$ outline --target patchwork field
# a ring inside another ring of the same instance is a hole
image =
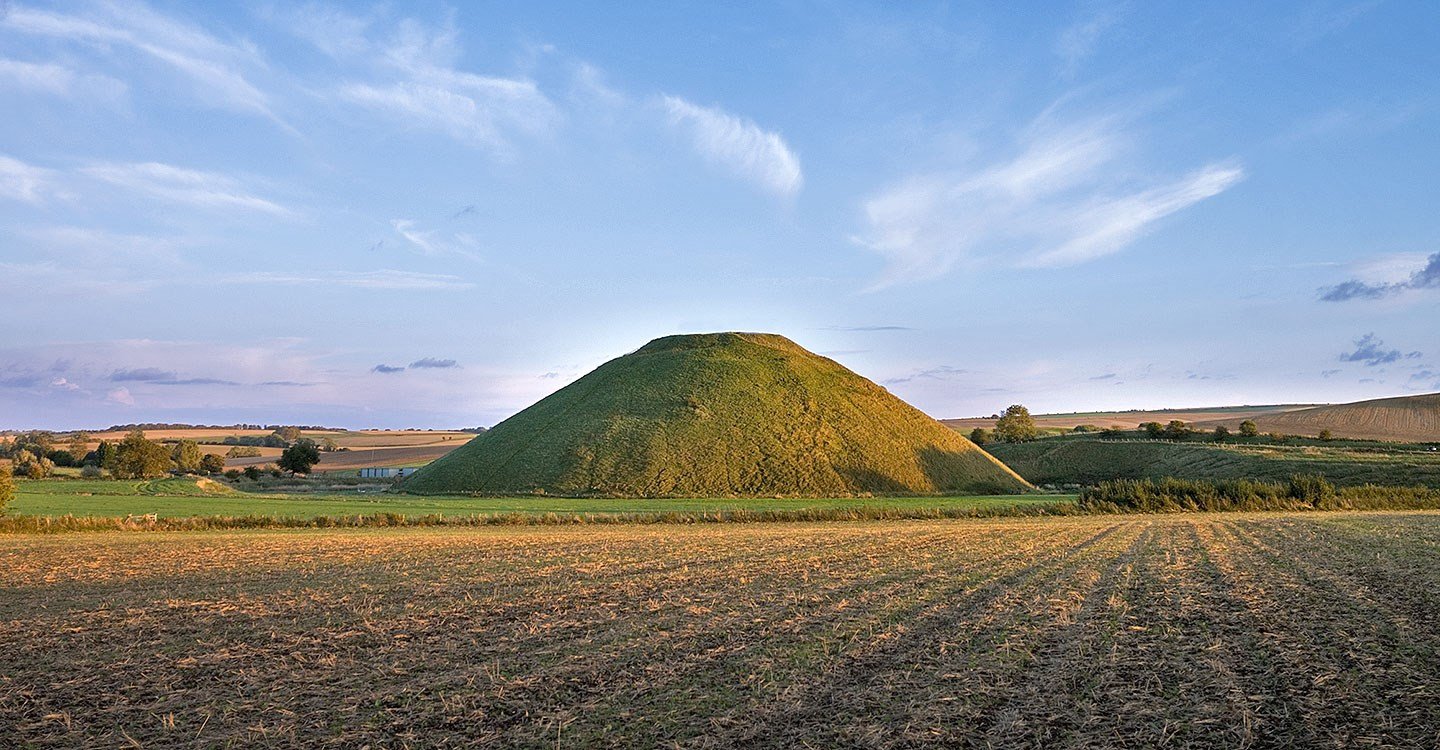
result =
[[[36,747],[213,746],[801,747],[1002,746],[1052,747],[1435,746],[1440,722],[1440,513],[1310,514],[887,523],[192,533],[104,533],[5,537],[0,547],[0,719],[11,744]]]

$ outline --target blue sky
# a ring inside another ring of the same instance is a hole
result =
[[[836,359],[938,417],[990,414],[1016,401],[1042,411],[1341,400],[1440,391],[1440,4],[1395,2],[967,4],[963,3],[287,4],[4,3],[0,24],[0,286],[9,319],[0,338],[0,426],[67,428],[140,421],[319,423],[353,427],[489,425],[656,335],[711,330],[771,330]]]

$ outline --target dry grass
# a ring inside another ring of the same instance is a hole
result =
[[[23,746],[644,747],[1018,747],[1435,747],[1440,729],[1440,513],[1156,516],[751,526],[440,529],[10,536],[0,548],[0,742]]]

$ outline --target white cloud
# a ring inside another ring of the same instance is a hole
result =
[[[803,178],[799,159],[779,134],[764,130],[751,121],[714,108],[702,107],[675,96],[664,96],[662,102],[672,124],[688,131],[696,150],[711,163],[726,169],[738,177],[751,182],[766,191],[782,197],[795,195],[802,188]]]
[[[1243,168],[1231,163],[1213,163],[1179,179],[1149,180],[1139,185],[1126,176],[1136,171],[1116,164],[1132,149],[1116,118],[1100,118],[1058,127],[1045,120],[1030,128],[1016,157],[967,172],[916,175],[870,198],[863,207],[868,230],[856,241],[885,257],[888,267],[875,287],[942,276],[958,265],[1004,264],[1013,266],[1052,267],[1076,264],[1120,251],[1161,219],[1226,190],[1244,177]]]
[[[1119,9],[1112,7],[1102,7],[1082,20],[1064,29],[1056,40],[1055,53],[1062,59],[1062,74],[1068,77],[1074,76],[1082,62],[1093,54],[1100,39],[1105,33],[1117,24],[1121,17]]]
[[[157,62],[189,83],[195,96],[215,106],[262,115],[284,125],[272,110],[269,97],[246,78],[243,68],[264,68],[263,60],[249,44],[224,42],[198,28],[167,17],[140,3],[104,3],[92,6],[92,11],[82,16],[14,6],[3,17],[4,26],[29,34],[59,38],[86,44],[105,54],[125,48]]]
[[[33,63],[10,59],[0,58],[0,86],[30,90],[59,95],[68,94],[76,78],[75,73],[69,69],[55,64]]]
[[[58,173],[53,170],[34,166],[10,157],[0,154],[0,198],[7,198],[34,204],[42,203],[48,197],[59,196]]]
[[[394,219],[390,223],[398,234],[423,254],[429,256],[456,255],[477,261],[482,259],[473,251],[478,243],[470,234],[460,233],[447,236],[435,230],[420,229],[415,221],[407,219]]]
[[[84,168],[82,172],[91,177],[134,191],[177,202],[208,208],[237,209],[260,212],[280,216],[290,216],[290,210],[271,201],[251,194],[236,179],[221,174],[187,169],[161,163],[148,162],[144,163],[103,163]]]
[[[534,82],[522,78],[482,75],[459,70],[454,65],[458,58],[457,33],[451,25],[436,32],[409,18],[400,24],[393,39],[386,43],[372,43],[362,35],[369,22],[353,21],[341,25],[346,31],[346,41],[327,50],[338,56],[364,54],[377,62],[377,80],[348,82],[338,89],[339,98],[382,114],[401,124],[442,132],[460,142],[489,150],[501,156],[508,155],[515,135],[538,135],[548,132],[558,118],[557,109]]]
[[[136,402],[133,396],[128,388],[122,386],[113,389],[108,392],[106,396],[106,401],[117,404],[128,406],[134,406]]]
[[[10,59],[0,58],[0,89],[25,91],[64,97],[85,97],[95,100],[113,100],[123,95],[128,87],[122,82],[105,75],[82,73],[61,65],[50,63],[36,63]]]

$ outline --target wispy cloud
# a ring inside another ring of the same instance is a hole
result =
[[[434,257],[454,255],[477,261],[482,259],[474,250],[478,244],[474,237],[466,233],[443,233],[437,230],[421,229],[416,221],[409,219],[392,219],[391,224],[395,231],[412,246],[425,255]]]
[[[350,287],[366,289],[405,290],[457,290],[473,288],[474,284],[454,275],[422,273],[398,270],[383,269],[372,271],[342,271],[319,273],[256,272],[223,276],[219,280],[225,283],[235,283]]]
[[[175,381],[178,376],[176,372],[153,367],[116,370],[110,375],[109,380],[113,382],[142,382]]]
[[[1355,362],[1370,367],[1396,362],[1402,359],[1418,359],[1423,355],[1420,351],[1403,354],[1399,349],[1386,349],[1383,341],[1370,332],[1354,341],[1355,349],[1352,351],[1339,354],[1339,360],[1343,362]]]
[[[225,42],[199,28],[164,15],[140,3],[99,3],[85,6],[84,14],[61,13],[14,4],[2,17],[5,26],[25,33],[67,40],[87,45],[103,54],[111,54],[122,50],[135,53],[158,64],[187,82],[196,98],[218,107],[261,115],[284,125],[272,109],[270,98],[247,79],[244,68],[264,68],[264,61],[250,44]]]
[[[1121,155],[1133,149],[1133,139],[1124,132],[1118,117],[1102,117],[1056,126],[1048,116],[1030,126],[1015,157],[962,173],[917,175],[870,198],[863,208],[868,231],[856,241],[883,256],[889,266],[873,288],[939,277],[961,264],[1001,263],[1021,267],[1057,267],[1078,264],[1120,251],[1164,218],[1226,190],[1245,177],[1239,164],[1218,161],[1177,179],[1149,178],[1149,185],[1137,186],[1129,176],[1137,170],[1119,163]]]
[[[671,124],[686,131],[697,151],[708,161],[772,194],[783,197],[793,196],[802,188],[803,177],[799,158],[778,133],[764,130],[752,121],[715,108],[699,106],[675,96],[664,96],[662,103],[669,116]]]
[[[459,367],[458,361],[451,359],[444,359],[427,357],[410,363],[409,368],[414,369],[447,369]]]
[[[948,380],[960,375],[969,374],[968,370],[956,368],[949,366],[938,366],[913,372],[906,375],[888,379],[883,382],[888,385],[908,383],[918,380]]]
[[[279,204],[252,194],[236,179],[223,174],[193,170],[155,162],[140,163],[101,163],[80,170],[86,175],[123,188],[163,199],[205,208],[247,210],[288,217],[292,212]]]
[[[344,44],[328,50],[339,56],[361,52],[376,62],[380,80],[352,81],[338,87],[339,98],[389,117],[401,125],[442,132],[458,141],[489,150],[499,156],[508,156],[514,136],[547,133],[558,119],[558,110],[534,82],[523,78],[476,74],[455,68],[459,55],[457,33],[452,24],[435,31],[412,19],[405,19],[388,42],[374,43],[364,36],[367,25],[351,21]]]
[[[34,166],[10,157],[0,154],[0,197],[36,204],[44,202],[47,198],[61,195],[58,182],[59,173],[50,169]]]
[[[1408,278],[1402,281],[1386,282],[1372,282],[1359,279],[1352,279],[1320,290],[1319,300],[1330,302],[1340,302],[1358,299],[1376,300],[1388,297],[1410,290],[1440,289],[1440,251],[1429,256],[1424,265],[1410,274]]]
[[[61,97],[86,97],[96,101],[113,100],[123,95],[128,88],[124,83],[108,76],[92,73],[81,73],[71,68],[53,63],[38,63],[0,58],[0,90],[23,91]]]
[[[895,325],[870,325],[868,326],[830,326],[824,327],[820,330],[825,330],[843,332],[889,332],[910,331],[917,330],[911,327]]]
[[[1061,73],[1068,78],[1074,76],[1083,62],[1093,54],[1101,37],[1122,19],[1121,9],[1111,4],[1095,9],[1081,20],[1065,28],[1055,41],[1055,52],[1062,62]]]

